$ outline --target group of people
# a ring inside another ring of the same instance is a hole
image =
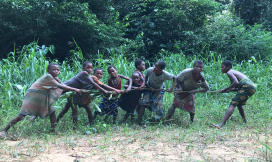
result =
[[[164,70],[166,66],[165,61],[159,61],[155,63],[154,67],[147,69],[145,75],[143,73],[145,70],[145,62],[142,60],[135,60],[135,66],[136,70],[132,73],[131,77],[127,77],[118,73],[116,67],[111,65],[106,69],[109,74],[108,84],[105,84],[100,81],[104,71],[100,68],[93,69],[92,63],[87,61],[83,63],[82,71],[70,79],[62,83],[58,77],[59,73],[59,68],[58,64],[54,63],[49,64],[47,68],[48,73],[43,76],[33,83],[31,87],[26,92],[19,115],[11,120],[9,124],[0,132],[0,139],[4,139],[8,130],[15,124],[23,119],[27,115],[34,116],[29,120],[33,121],[37,116],[43,119],[49,116],[53,132],[57,123],[71,107],[72,111],[73,124],[77,125],[77,107],[84,107],[88,115],[89,125],[91,125],[96,117],[106,115],[106,118],[113,115],[113,123],[116,123],[116,119],[118,112],[118,106],[126,112],[123,122],[126,122],[129,117],[134,118],[134,115],[138,113],[137,124],[141,124],[143,117],[146,108],[153,112],[156,120],[162,118],[164,114],[162,105],[165,92],[171,93],[174,89],[174,99],[165,120],[169,120],[174,113],[176,108],[180,108],[189,112],[192,123],[195,115],[195,107],[194,94],[201,92],[205,92],[209,90],[209,84],[201,73],[205,64],[199,60],[194,62],[193,68],[185,69],[176,76]],[[256,85],[246,76],[242,73],[232,69],[232,62],[227,60],[221,63],[221,72],[226,73],[229,78],[231,83],[229,87],[219,90],[220,93],[227,93],[231,91],[238,91],[236,95],[231,102],[229,108],[220,124],[211,124],[220,129],[232,114],[236,105],[245,123],[246,119],[243,106],[246,102],[256,91]],[[86,90],[92,90],[93,88],[104,92],[104,97],[99,105],[100,111],[95,111],[93,116],[90,105],[94,98],[89,95]],[[69,91],[75,91],[74,97],[69,97],[64,107],[56,118],[55,111],[53,104],[61,95]],[[170,88],[166,90],[163,82],[167,80],[172,80],[172,84]],[[125,90],[121,90],[122,84],[121,79],[127,80],[127,83],[123,86]],[[112,96],[110,99],[110,93]]]

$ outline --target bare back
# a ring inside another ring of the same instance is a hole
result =
[[[240,82],[239,81],[245,78],[247,78],[247,76],[240,72],[232,69],[230,69],[227,73],[228,76],[232,84],[234,81]]]

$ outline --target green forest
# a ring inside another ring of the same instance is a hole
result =
[[[229,59],[236,57],[239,61],[244,60],[249,60],[253,55],[256,59],[267,60],[271,56],[272,38],[271,36],[272,24],[271,0],[179,0],[177,1],[159,0],[57,0],[2,0],[0,3],[0,50],[0,54],[1,58],[6,58],[8,53],[15,50],[20,51],[23,46],[35,41],[40,45],[48,46],[52,44],[55,48],[55,56],[48,54],[48,57],[56,58],[62,61],[74,54],[70,51],[76,48],[75,41],[81,49],[86,59],[96,59],[98,53],[102,53],[106,57],[110,56],[112,51],[120,52],[121,48],[124,52],[126,57],[133,60],[133,57],[154,61],[151,59],[160,54],[183,54],[187,56],[206,56],[213,52]]]
[[[136,120],[128,118],[127,123],[121,123],[125,114],[124,110],[119,109],[116,125],[112,124],[112,118],[97,117],[91,126],[87,128],[88,118],[86,111],[82,108],[78,108],[78,125],[75,131],[70,109],[55,127],[59,134],[51,133],[50,119],[37,119],[33,122],[29,121],[27,117],[12,127],[7,134],[5,140],[0,140],[0,161],[143,161],[272,161],[272,98],[272,0],[266,0],[0,0],[0,131],[19,113],[27,89],[39,78],[47,73],[47,66],[52,62],[58,63],[60,68],[59,79],[63,82],[68,80],[80,72],[85,61],[92,61],[94,68],[100,67],[103,71],[102,83],[107,83],[110,76],[107,71],[108,65],[114,65],[119,73],[130,78],[135,69],[135,60],[140,59],[144,60],[146,69],[153,66],[159,60],[165,61],[166,65],[165,71],[177,76],[183,69],[193,68],[195,60],[200,60],[204,62],[203,74],[210,87],[209,91],[216,91],[229,86],[230,81],[227,75],[220,72],[221,64],[225,59],[233,62],[233,69],[242,72],[257,85],[257,92],[250,98],[244,107],[248,123],[244,123],[237,108],[223,128],[218,129],[210,125],[214,123],[220,123],[235,93],[196,93],[195,98],[195,120],[191,123],[189,113],[183,110],[176,110],[170,121],[163,118],[159,121],[153,121],[153,113],[146,109],[141,126],[135,126]],[[163,98],[163,109],[165,116],[173,103],[174,95],[166,92]],[[66,103],[66,99],[61,98],[54,103],[57,116]],[[101,101],[100,97],[91,102],[92,113]],[[165,85],[168,89],[173,81],[165,81]],[[127,82],[123,79],[122,86]],[[165,121],[171,123],[166,126]]]

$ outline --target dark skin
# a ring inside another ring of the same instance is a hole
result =
[[[124,91],[116,89],[105,84],[103,84],[102,87],[103,88],[107,90],[115,91],[116,93],[120,94],[124,93]],[[92,74],[98,78],[99,81],[101,79],[103,74],[102,70],[97,70]]]
[[[135,86],[139,83],[140,79],[140,74],[138,73],[133,73],[132,76],[132,83],[133,81],[131,88],[133,89],[137,89],[140,88]],[[131,116],[131,120],[132,118],[133,120],[134,116],[133,114],[126,113],[122,122],[123,123],[127,122],[126,121],[129,117],[130,116]],[[122,86],[126,89],[127,87],[128,89],[128,85],[127,85]]]
[[[5,136],[6,132],[14,125],[18,122],[24,119],[26,115],[19,114],[17,117],[13,118],[10,122],[0,133],[0,138],[6,137]],[[59,74],[59,66],[55,65],[53,65],[47,70],[49,74],[51,74],[56,79]],[[50,115],[50,120],[53,133],[54,131],[55,133],[56,117],[55,112],[54,112]],[[59,85],[58,87],[65,90],[70,91],[74,91],[78,93],[81,93],[81,90],[79,89],[74,88],[64,85]]]
[[[127,77],[123,75],[117,74],[117,70],[116,69],[112,67],[113,68],[108,69],[108,72],[110,76],[109,80],[108,78],[108,82],[110,82],[110,78],[111,78],[112,81],[114,85],[118,85],[119,81],[119,77],[123,79],[125,79],[129,81],[129,85],[125,92],[127,93],[128,92],[131,90],[132,83],[132,79]],[[113,124],[116,124],[117,115],[113,115]],[[113,96],[120,95],[116,93],[117,94],[113,94]],[[107,115],[104,120],[106,120],[108,117],[108,115]]]
[[[145,79],[141,76],[143,75],[141,75],[144,70],[145,72],[145,62],[143,62],[139,65],[137,65],[136,73],[137,72],[138,72],[140,76],[140,80],[142,81],[143,85],[141,87],[137,87],[137,89],[143,89],[145,86]]]
[[[59,122],[59,121],[68,111],[71,106],[72,110],[72,114],[73,122],[75,126],[74,128],[74,130],[77,125],[78,120],[76,119],[78,118],[77,111],[77,106],[73,104],[72,103],[72,102],[67,99],[67,101],[64,107],[58,115],[56,121]],[[93,70],[93,67],[91,63],[90,63],[83,67],[82,72],[80,72],[82,75],[89,76],[89,74],[91,74]],[[88,115],[89,123],[93,123],[93,115],[89,103],[83,106],[86,111]],[[102,91],[103,92],[107,95],[109,95],[109,92],[104,89],[98,85],[91,79],[90,80],[91,84],[97,89]]]
[[[115,91],[117,94],[121,94],[125,92],[124,91],[116,89],[105,84],[104,84],[102,85],[101,86],[101,87],[107,90]],[[92,74],[97,77],[98,81],[99,80],[101,79],[103,75],[103,71],[101,70],[97,70]],[[86,126],[90,127],[92,125],[90,123]],[[94,114],[93,121],[96,117]]]
[[[222,64],[221,67],[221,72],[223,73],[227,73],[227,75],[229,78],[231,83],[230,86],[224,89],[219,90],[220,93],[229,93],[231,91],[238,91],[238,88],[234,88],[236,87],[240,84],[239,83],[238,79],[239,80],[246,78],[247,78],[247,76],[240,72],[232,69],[230,66],[226,67],[226,66]],[[220,128],[224,127],[223,126],[233,113],[236,106],[232,105],[230,105],[228,110],[227,110],[223,119],[221,123],[217,124],[215,124],[213,123],[212,125],[220,129]],[[246,122],[246,117],[245,115],[243,106],[237,106],[240,114],[246,124],[247,120]]]
[[[141,87],[137,87],[137,89],[143,89],[145,86],[145,80],[142,76],[142,72],[145,71],[145,62],[142,61],[140,65],[137,65],[136,70],[137,73],[138,71],[140,78],[140,79],[143,84]],[[136,106],[134,111],[137,112],[138,112],[141,106],[140,104],[140,100],[137,105],[138,106]]]
[[[204,65],[202,64],[197,64],[193,67],[192,76],[193,78],[197,83],[200,79],[203,83],[205,80],[205,79],[203,75],[201,73],[203,69]],[[167,115],[166,120],[169,120],[174,113],[176,108],[176,105],[174,104],[173,103],[169,110]],[[196,90],[192,90],[188,93],[195,94],[199,92],[205,92],[209,90],[209,88],[202,88],[204,89]],[[195,113],[190,113],[190,117],[192,123],[193,122]],[[181,89],[181,85],[180,81],[176,81],[178,82],[178,85],[180,89],[177,91],[183,91],[182,87]]]
[[[145,109],[145,105],[141,105],[141,106],[138,118],[137,124],[140,125],[142,120],[143,114],[144,116]],[[160,67],[158,63],[156,63],[153,69],[153,71],[157,76],[162,75],[162,73],[163,69],[161,68]],[[151,87],[147,84],[146,84],[148,80],[148,76],[146,74],[145,79],[145,86],[151,89],[151,91],[161,92],[160,91],[162,90],[160,89],[155,89]],[[169,89],[165,90],[170,93],[173,91],[174,86],[176,83],[177,77],[173,75],[173,81],[171,87]]]

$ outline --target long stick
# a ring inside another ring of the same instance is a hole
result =
[[[191,91],[174,91],[170,93],[176,92],[177,93],[181,93],[186,92],[184,93],[188,93]],[[220,91],[207,91],[207,93],[217,93]],[[152,91],[152,89],[148,88],[144,88],[141,90],[148,90]],[[161,89],[161,91],[166,91],[167,93],[166,89]],[[136,89],[132,89],[130,90],[134,90]],[[168,93],[169,93],[169,92],[168,91]]]

